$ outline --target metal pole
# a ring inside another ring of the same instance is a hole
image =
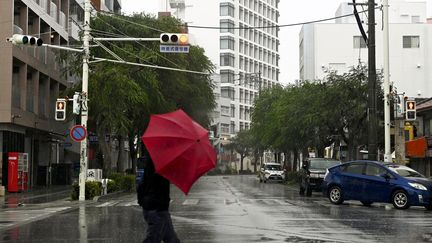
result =
[[[375,44],[375,4],[374,0],[368,0],[368,32],[369,36],[368,41],[368,104],[369,110],[368,114],[369,118],[368,123],[368,160],[377,160],[377,125],[376,102],[376,77]]]
[[[90,0],[84,0],[84,8],[85,12],[84,17],[84,26],[83,47],[84,51],[83,62],[82,89],[82,106],[83,108],[81,114],[81,125],[87,129],[88,109],[87,103],[88,101],[88,89],[89,63],[89,58],[90,50],[89,52],[90,30],[90,21],[91,7]],[[87,173],[87,137],[81,142],[80,153],[80,163],[79,186],[79,201],[85,201],[85,185]]]
[[[390,102],[389,98],[390,98],[389,63],[389,33],[388,10],[388,0],[383,0],[383,38],[384,44],[383,42],[384,56],[384,84],[383,82],[384,90],[384,122],[385,132],[384,136],[385,140],[385,145],[384,162],[392,162],[391,153],[390,128]]]

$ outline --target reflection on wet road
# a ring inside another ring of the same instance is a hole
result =
[[[175,228],[182,242],[353,242],[432,242],[432,213],[419,207],[401,211],[380,203],[366,208],[355,202],[342,205],[332,205],[319,193],[314,193],[312,197],[300,197],[297,188],[276,183],[259,183],[255,176],[202,177],[194,186],[187,197],[173,186],[172,193],[171,211]],[[0,241],[7,242],[141,242],[144,237],[145,227],[140,208],[136,202],[136,196],[132,193],[104,199],[97,202],[87,202],[82,204],[73,202],[54,203],[45,211],[41,208],[22,207],[15,209],[3,209],[0,213]],[[17,217],[35,217],[32,219],[21,221],[10,217],[12,213]],[[10,226],[2,228],[1,221]]]

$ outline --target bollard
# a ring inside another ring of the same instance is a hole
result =
[[[107,189],[108,179],[102,179],[102,195],[106,195],[107,193]]]

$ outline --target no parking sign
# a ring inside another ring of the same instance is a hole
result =
[[[84,126],[80,125],[77,125],[73,126],[70,132],[70,135],[73,140],[77,142],[79,142],[85,139],[87,135],[87,132]]]

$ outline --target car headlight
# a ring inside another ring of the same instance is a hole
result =
[[[422,184],[409,182],[408,184],[412,187],[419,190],[427,190],[427,188],[423,185]]]

